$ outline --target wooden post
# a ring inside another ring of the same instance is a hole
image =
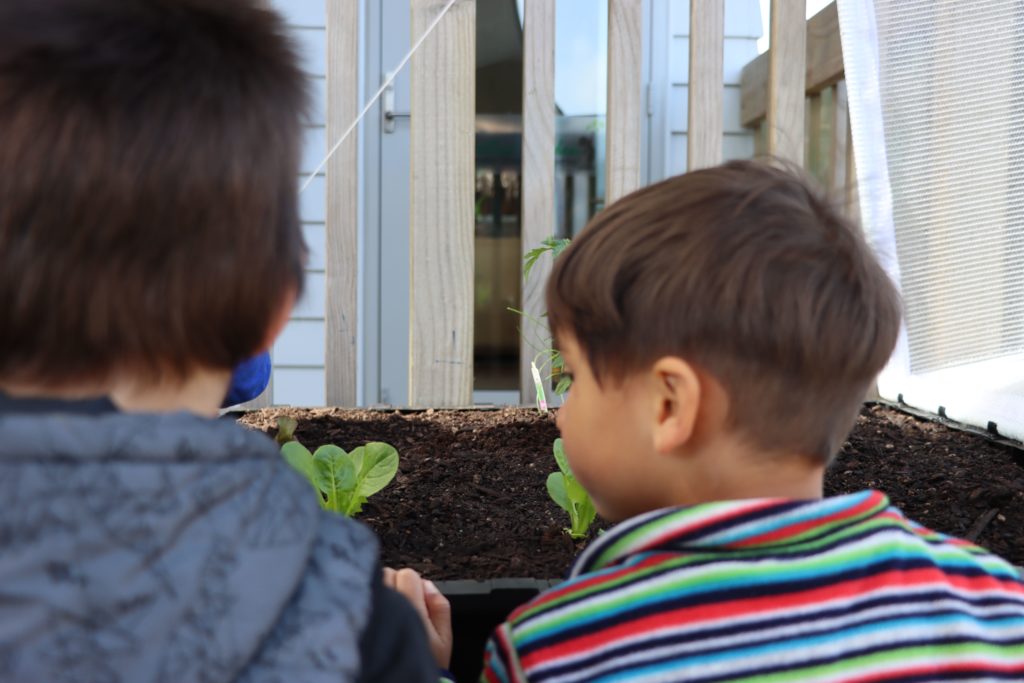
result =
[[[758,123],[754,132],[755,138],[755,156],[763,156],[767,154],[767,120],[762,118]]]
[[[476,0],[459,0],[441,21],[411,60],[410,215],[410,358],[409,399],[411,405],[436,407],[469,405],[472,400],[473,367],[474,261],[475,77],[475,40]],[[421,36],[446,3],[442,0],[411,0],[411,34],[414,40]]]
[[[818,93],[844,78],[844,67],[837,9],[834,2],[828,5],[806,22],[806,94]],[[755,127],[766,116],[767,94],[769,75],[769,64],[773,51],[769,51],[757,57],[743,68],[741,80],[741,124],[746,127]]]
[[[768,123],[768,153],[799,164],[804,161],[804,119],[806,72],[806,47],[805,0],[771,0],[771,13],[767,119]]]
[[[608,43],[608,69],[606,147],[606,206],[640,186],[640,168],[642,107],[642,0],[609,0]]]
[[[857,174],[855,155],[855,149],[852,136],[852,125],[848,125],[846,134],[847,138],[846,149],[847,149],[846,160],[846,198],[848,215],[856,224],[860,225],[862,217],[859,202],[859,186]],[[850,112],[847,108],[847,118]]]
[[[830,192],[836,200],[842,201],[844,207],[848,206],[849,199],[848,182],[856,180],[847,177],[848,155],[853,153],[848,146],[848,107],[846,85],[845,81],[841,81],[832,87],[832,120],[830,164],[827,185]]]
[[[722,158],[723,130],[723,61],[725,0],[690,0],[690,24],[689,119],[687,133],[688,171],[720,164]]]
[[[358,129],[355,129],[327,163],[326,200],[327,204],[326,231],[325,397],[327,405],[342,406],[356,406],[357,358],[358,199]],[[327,137],[329,145],[333,145],[358,115],[358,0],[329,0],[326,5],[327,39]]]
[[[826,152],[821,143],[824,134],[823,127],[823,119],[827,114],[827,109],[820,93],[806,96],[804,109],[805,115],[805,130],[803,167],[821,183],[822,179],[822,168],[827,161],[824,157]]]
[[[554,55],[555,41],[555,0],[526,0],[524,8],[522,182],[522,255],[540,245],[541,241],[553,235],[556,227],[555,202],[555,145]],[[539,260],[523,284],[521,310],[525,313],[520,322],[520,374],[521,404],[531,404],[536,397],[530,364],[539,351],[550,345],[550,335],[544,314],[544,289],[550,270],[551,259],[545,257]]]

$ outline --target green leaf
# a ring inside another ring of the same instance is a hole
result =
[[[296,441],[291,441],[282,445],[281,454],[289,465],[304,476],[310,484],[319,490],[313,456],[303,445]]]
[[[551,498],[557,505],[571,514],[571,507],[566,489],[565,476],[559,472],[554,472],[549,474],[546,483],[548,493]]]
[[[558,466],[562,473],[569,477],[573,477],[572,472],[567,460],[564,450],[563,442],[561,438],[557,438],[554,442],[553,447],[554,457]]]
[[[348,499],[348,495],[354,487],[356,479],[356,470],[352,461],[342,448],[332,445],[325,445],[318,448],[313,456],[315,471],[315,484],[327,496],[326,507],[334,512],[343,512]]]
[[[549,250],[545,247],[539,247],[529,250],[524,256],[523,275],[524,281],[528,278],[531,271],[536,263],[543,254]]]
[[[572,538],[577,539],[585,538],[588,534],[589,527],[593,522],[596,516],[596,511],[591,503],[586,509],[578,511],[576,515],[572,520],[572,525],[569,531]]]
[[[557,259],[565,249],[569,247],[571,243],[571,238],[562,238],[560,239],[548,238],[547,243],[551,250],[553,259]]]
[[[570,377],[566,375],[562,375],[559,380],[554,390],[556,394],[563,395],[568,392],[571,387],[572,381]]]
[[[354,449],[350,456],[356,475],[351,496],[345,508],[345,514],[351,516],[360,511],[363,503],[372,495],[378,492],[391,482],[397,472],[399,460],[397,450],[388,444],[380,442],[370,442],[364,446]]]
[[[596,516],[596,510],[589,495],[580,483],[573,478],[568,478],[567,487],[567,495],[571,505],[570,516],[572,529],[570,534],[574,538],[580,538],[585,536],[588,529]]]
[[[277,418],[278,430],[275,440],[281,446],[294,440],[294,433],[297,426],[297,421],[292,417],[282,416]]]
[[[564,451],[564,445],[562,439],[558,437],[553,444],[554,457],[561,471],[550,474],[546,482],[549,495],[561,507],[569,513],[571,528],[566,530],[572,538],[577,539],[584,538],[589,528],[596,516],[596,510],[588,493],[573,475]]]
[[[399,457],[396,449],[388,444],[380,442],[370,442],[352,452],[351,456],[356,467],[358,474],[355,488],[361,495],[369,496],[380,491],[390,483],[397,472],[399,461]]]
[[[523,276],[524,280],[528,278],[531,271],[540,257],[547,252],[551,252],[553,259],[557,258],[571,243],[571,239],[550,237],[542,241],[540,246],[530,250],[524,256]]]

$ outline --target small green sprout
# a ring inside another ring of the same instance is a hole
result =
[[[542,371],[549,367],[548,379],[558,379],[554,390],[557,395],[563,395],[569,390],[572,380],[570,376],[564,372],[564,360],[559,350],[552,348],[552,339],[542,340],[526,340],[535,349],[542,347],[532,362]],[[554,261],[571,243],[571,238],[557,238],[552,236],[543,240],[539,246],[527,252],[523,259],[523,280],[527,280],[532,270],[541,257],[546,253],[550,252]],[[538,319],[518,309],[509,306],[509,310],[535,323],[539,323]],[[541,389],[538,382],[538,404],[542,405]]]
[[[549,475],[546,482],[549,495],[553,501],[566,511],[570,517],[571,527],[564,530],[574,539],[581,539],[586,537],[588,529],[596,516],[596,510],[588,493],[573,475],[565,456],[562,438],[557,438],[553,445],[554,456],[560,470]]]
[[[294,418],[282,416],[277,418],[278,430],[275,440],[280,447],[289,442],[294,440],[294,433],[297,426],[297,422]]]
[[[371,442],[348,453],[338,446],[329,444],[320,446],[313,454],[293,437],[296,422],[290,418],[279,418],[278,442],[283,444],[280,452],[290,466],[304,476],[314,489],[321,508],[351,517],[362,511],[362,506],[370,496],[380,491],[390,483],[397,472],[399,460],[397,450],[389,444],[378,442]]]

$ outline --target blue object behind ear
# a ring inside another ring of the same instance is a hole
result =
[[[260,395],[268,386],[271,374],[271,362],[269,352],[264,352],[248,360],[244,361],[235,368],[227,395],[223,403],[223,407],[233,406],[253,399]]]

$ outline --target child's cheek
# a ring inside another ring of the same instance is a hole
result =
[[[565,432],[565,428],[567,424],[569,407],[568,408],[569,400],[568,394],[566,394],[561,405],[556,412],[556,425],[560,433],[564,438]]]

